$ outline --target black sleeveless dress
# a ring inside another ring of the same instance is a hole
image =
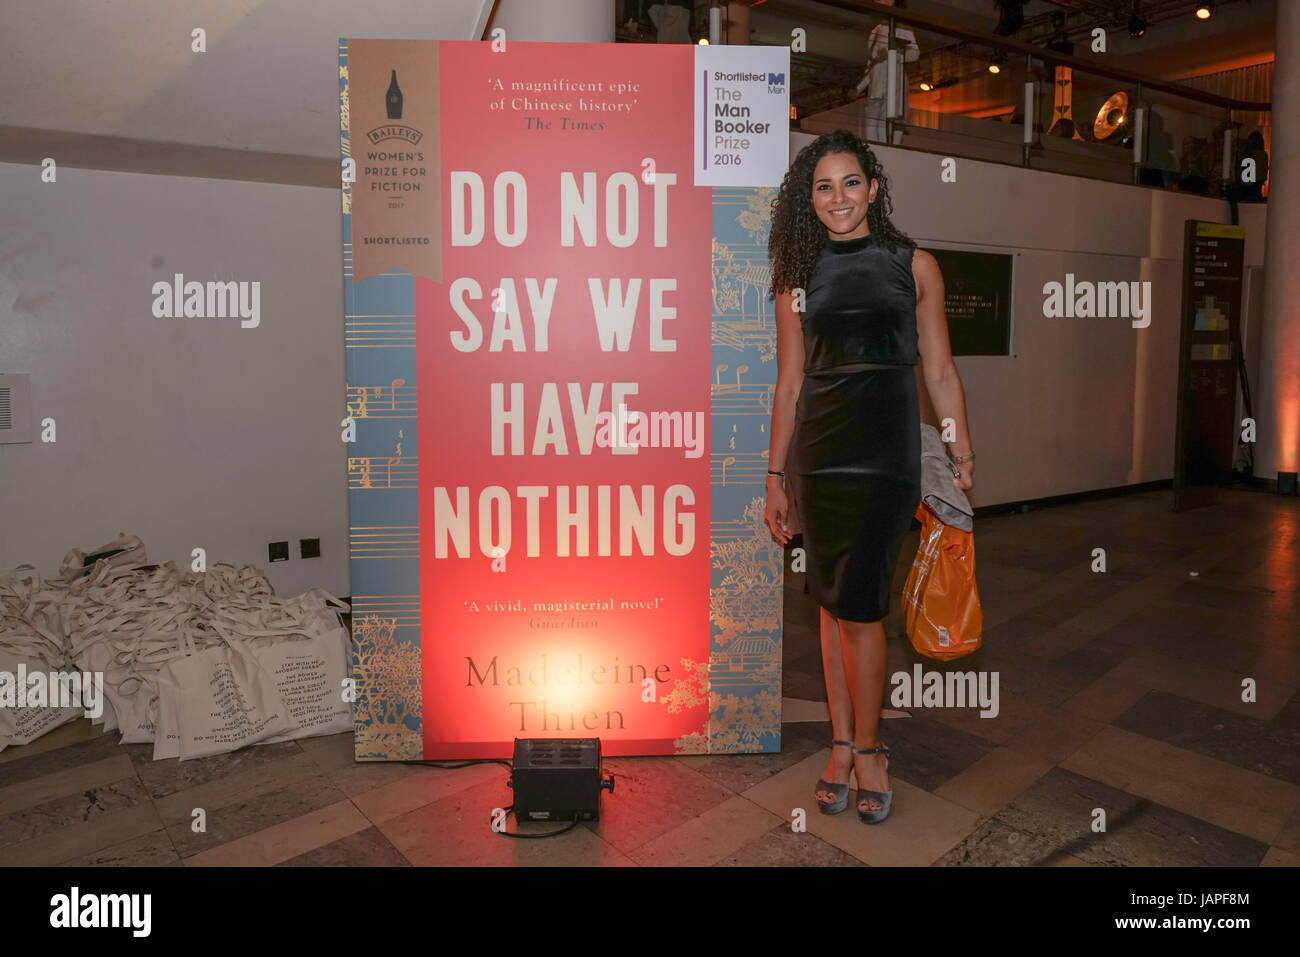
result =
[[[889,246],[872,234],[857,239],[825,241],[812,273],[801,318],[806,364],[787,464],[787,476],[803,531],[810,593],[836,618],[873,623],[888,614],[890,582],[902,540],[921,497],[921,452],[919,406],[913,368],[919,359],[916,323],[916,286],[912,271],[912,246]]]

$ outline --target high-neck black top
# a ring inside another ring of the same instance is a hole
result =
[[[805,353],[805,373],[864,362],[915,366],[919,360],[916,320],[917,289],[912,271],[913,246],[889,246],[874,233],[845,241],[827,239],[815,262],[801,319]]]

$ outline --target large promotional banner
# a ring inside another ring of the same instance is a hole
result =
[[[775,330],[764,310],[765,234],[772,191],[729,190],[724,209],[745,197],[746,277],[737,276],[735,251],[720,265],[715,191],[692,182],[694,49],[688,46],[351,40],[340,45],[341,128],[345,160],[344,203],[349,455],[358,760],[509,757],[515,737],[599,737],[607,755],[778,749],[780,553],[759,526],[773,364],[759,373]],[[753,317],[723,316],[738,280],[752,286]],[[717,362],[719,350],[756,349],[751,366]],[[749,340],[719,344],[719,332],[749,323]],[[721,419],[710,414],[720,396],[729,409]]]

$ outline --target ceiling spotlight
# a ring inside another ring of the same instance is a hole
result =
[[[1002,71],[1000,65],[995,62],[990,62],[988,65],[988,71],[992,74],[998,74]]]
[[[919,85],[920,90],[924,92],[931,92],[934,88],[933,84],[930,81],[922,80]]]
[[[1006,61],[1006,57],[1004,53],[1000,51],[995,51],[991,57],[987,68],[990,73],[995,75],[1000,73],[1002,68]]]
[[[1195,10],[1195,16],[1201,20],[1207,20],[1212,17],[1214,10],[1214,4],[1213,0],[1205,0],[1205,2],[1199,3]]]
[[[1024,7],[1026,0],[996,0],[999,10],[999,21],[993,32],[1000,36],[1010,36],[1014,34],[1024,25]]]
[[[1074,51],[1074,44],[1069,39],[1065,26],[1065,14],[1058,10],[1051,11],[1050,18],[1053,29],[1053,35],[1046,45],[1051,50],[1072,55]]]
[[[1146,26],[1146,22],[1142,17],[1140,13],[1140,3],[1135,0],[1131,17],[1128,26],[1130,38],[1140,38],[1145,32]]]

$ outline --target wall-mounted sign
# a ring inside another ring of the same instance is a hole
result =
[[[956,356],[967,355],[1010,355],[1012,272],[1014,256],[1007,254],[926,248],[935,258],[943,275],[945,294],[945,310],[952,354]]]
[[[731,46],[702,45],[694,47],[694,184],[704,186],[779,187],[788,168],[790,63],[789,47]]]
[[[1239,347],[1245,227],[1190,220],[1185,222],[1184,265],[1180,335],[1179,397],[1175,443],[1175,510],[1213,502],[1214,488],[1230,477],[1239,424],[1235,422],[1237,391],[1237,351]]]

